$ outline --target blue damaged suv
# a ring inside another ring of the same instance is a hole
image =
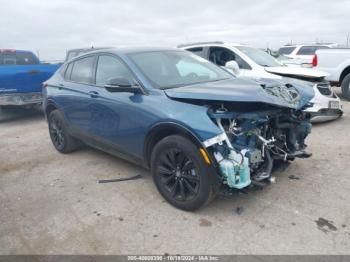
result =
[[[260,82],[237,79],[223,69],[189,52],[175,49],[126,48],[128,49],[106,49],[87,53],[66,62],[43,86],[44,108],[53,145],[60,153],[68,153],[78,148],[79,144],[83,143],[143,166],[151,170],[155,184],[161,195],[170,203],[178,208],[186,210],[195,210],[210,202],[221,188],[240,189],[270,179],[275,163],[293,161],[296,157],[305,158],[311,155],[305,151],[305,140],[311,129],[310,116],[302,110],[309,106],[313,95],[312,89],[281,82]]]

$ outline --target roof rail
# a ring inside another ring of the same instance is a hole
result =
[[[180,48],[188,46],[196,45],[211,44],[224,44],[224,42],[220,41],[211,41],[207,42],[197,42],[182,44],[181,44],[176,47]]]

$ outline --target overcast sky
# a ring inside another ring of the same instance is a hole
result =
[[[40,58],[44,60],[63,59],[67,49],[94,46],[126,46],[130,45],[139,46],[173,46],[186,42],[209,41],[218,40],[245,43],[258,47],[267,47],[276,48],[291,41],[295,43],[312,43],[316,41],[346,43],[346,37],[350,30],[350,0],[310,0],[306,1],[294,0],[264,0],[258,1],[218,0],[214,1],[206,0],[122,0],[8,0],[0,0],[0,48],[22,48],[40,52]]]

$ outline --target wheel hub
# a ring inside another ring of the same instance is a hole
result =
[[[200,179],[196,173],[193,161],[185,155],[183,151],[176,149],[172,148],[163,153],[160,159],[159,165],[158,169],[161,177],[161,181],[171,198],[182,201],[186,201],[192,199],[197,195],[199,191]]]
[[[179,167],[178,166],[175,172],[175,175],[177,179],[180,178],[181,178],[182,174],[182,173]]]

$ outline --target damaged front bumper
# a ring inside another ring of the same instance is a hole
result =
[[[216,136],[204,141],[203,144],[215,164],[218,173],[222,183],[230,188],[241,189],[246,187],[253,183],[271,179],[271,174],[275,161],[287,162],[299,158],[307,158],[312,155],[305,151],[306,146],[304,140],[311,130],[311,126],[307,114],[300,112],[296,115],[289,115],[288,111],[273,110],[238,114],[219,109],[209,114],[210,118],[214,121],[222,132]]]

